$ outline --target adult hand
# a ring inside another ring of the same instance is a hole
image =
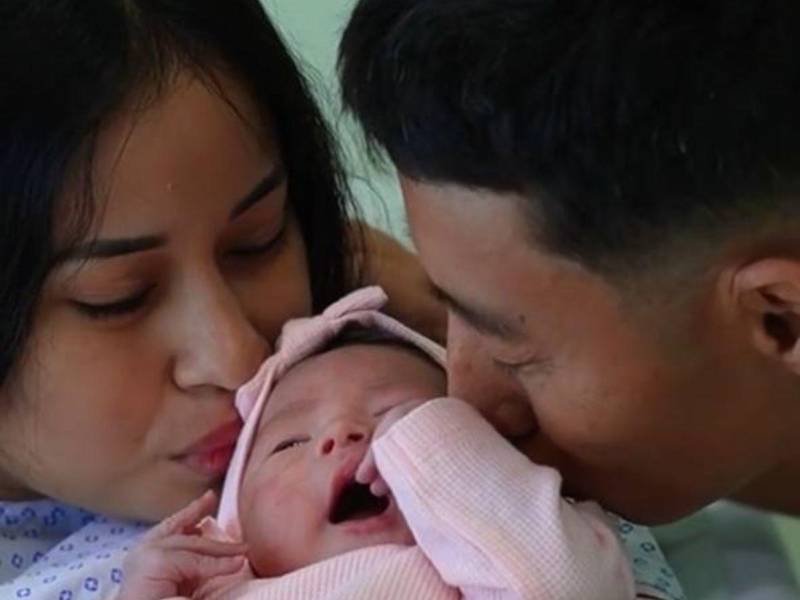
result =
[[[160,600],[178,595],[189,597],[199,584],[213,577],[236,573],[245,563],[246,545],[213,540],[199,535],[195,527],[203,517],[211,514],[216,506],[216,495],[209,491],[177,513],[167,518],[144,535],[137,547],[132,550],[123,564],[123,583],[115,600]]]
[[[363,227],[364,241],[363,253],[359,255],[364,275],[365,283],[381,285],[389,297],[386,312],[412,328],[444,345],[446,339],[447,319],[445,307],[435,296],[429,279],[422,268],[416,255],[391,236],[380,230],[367,225],[358,224]]]

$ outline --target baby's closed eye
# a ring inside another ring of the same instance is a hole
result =
[[[293,436],[278,443],[273,449],[270,455],[274,455],[288,449],[294,448],[299,446],[311,440],[308,436]]]

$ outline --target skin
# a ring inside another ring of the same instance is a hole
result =
[[[156,520],[172,513],[218,482],[220,474],[200,473],[186,465],[183,455],[206,434],[237,419],[232,400],[235,389],[255,373],[286,319],[310,313],[311,303],[304,245],[288,204],[280,151],[268,123],[262,128],[253,105],[237,83],[220,75],[224,90],[244,118],[239,117],[226,102],[195,79],[180,75],[168,91],[143,113],[124,107],[101,133],[94,168],[97,198],[105,199],[94,232],[98,240],[145,239],[145,243],[110,256],[68,257],[50,273],[36,311],[33,332],[19,362],[0,392],[4,413],[0,428],[0,499],[17,499],[47,496],[110,514]],[[273,177],[273,187],[237,213],[236,207],[268,177]],[[73,184],[65,190],[61,209],[67,211],[74,196],[85,191]],[[87,305],[112,305],[104,312]],[[56,239],[64,239],[64,231],[56,230]]]
[[[240,511],[249,561],[259,576],[276,576],[355,549],[381,544],[413,545],[413,537],[393,501],[387,511],[388,519],[379,529],[367,531],[354,531],[348,522],[334,525],[329,520],[332,480],[341,470],[358,465],[365,457],[372,437],[385,414],[393,408],[409,401],[442,396],[446,386],[444,373],[436,365],[404,348],[388,345],[351,345],[309,358],[290,370],[274,389],[262,416],[255,444],[244,475],[241,492]]]
[[[715,265],[707,282],[678,313],[662,308],[634,316],[620,291],[603,278],[568,259],[547,252],[536,242],[520,203],[528,200],[511,195],[450,185],[424,183],[401,177],[411,232],[425,270],[449,306],[448,361],[450,394],[470,400],[503,430],[516,433],[518,446],[533,459],[558,467],[565,476],[567,494],[597,499],[610,509],[640,522],[657,523],[680,517],[722,496],[737,495],[774,508],[800,510],[800,498],[790,490],[800,471],[798,380],[797,308],[800,295],[800,270],[795,259],[776,263],[753,248],[738,248]],[[780,339],[763,325],[768,314],[784,323]]]

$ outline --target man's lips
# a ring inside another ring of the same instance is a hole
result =
[[[176,460],[193,470],[207,477],[217,477],[224,473],[231,459],[237,439],[242,427],[242,423],[238,418],[211,431],[202,437],[185,451],[176,456]]]

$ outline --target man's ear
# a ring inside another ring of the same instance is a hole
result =
[[[782,258],[765,258],[741,267],[734,275],[732,282],[732,298],[749,331],[750,338],[755,348],[764,355],[782,362],[795,373],[800,374],[800,259]]]

